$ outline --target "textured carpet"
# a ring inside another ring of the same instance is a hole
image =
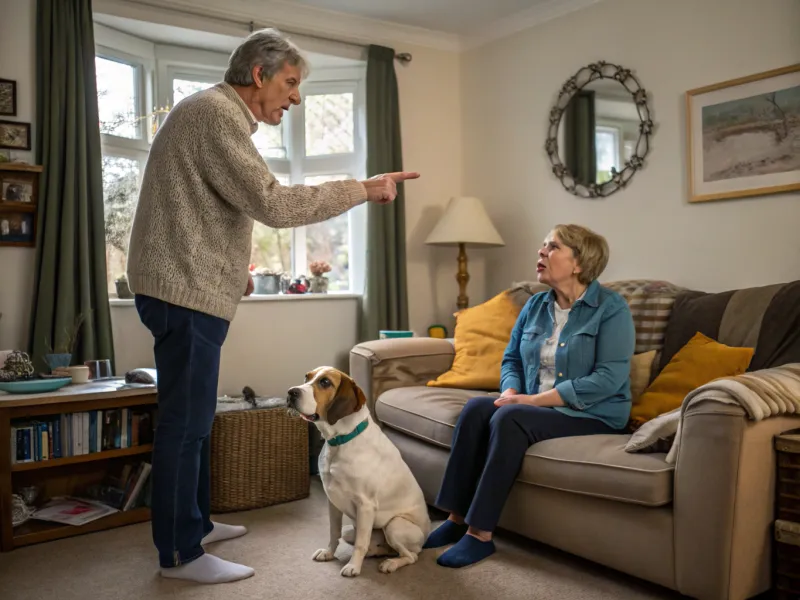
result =
[[[254,567],[257,575],[245,581],[208,587],[159,577],[148,524],[136,525],[14,550],[0,556],[0,596],[3,600],[148,599],[169,598],[173,599],[344,600],[459,598],[466,600],[506,598],[577,600],[591,599],[632,600],[681,598],[673,593],[541,545],[514,538],[498,537],[498,553],[480,564],[461,570],[444,569],[434,563],[439,550],[425,550],[417,563],[388,575],[378,572],[378,559],[366,559],[360,578],[347,579],[338,574],[350,553],[350,547],[342,542],[338,552],[339,561],[316,563],[310,559],[313,552],[327,543],[328,520],[325,496],[317,479],[313,479],[311,498],[264,509],[226,515],[220,520],[249,526],[249,533],[245,537],[208,546],[210,553]]]

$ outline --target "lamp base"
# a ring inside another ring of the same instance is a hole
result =
[[[470,278],[467,269],[467,257],[464,243],[459,243],[458,266],[458,271],[456,277],[459,284],[459,295],[457,301],[457,306],[460,311],[468,307],[469,299],[466,292],[468,283]]]

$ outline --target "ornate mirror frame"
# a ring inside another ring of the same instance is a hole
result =
[[[567,191],[577,196],[589,198],[606,197],[627,186],[635,172],[643,168],[645,158],[650,150],[650,137],[653,133],[654,127],[649,108],[647,93],[630,70],[615,64],[600,61],[581,68],[562,86],[556,103],[550,111],[548,136],[545,147],[551,163],[553,172]],[[558,137],[559,126],[564,112],[573,96],[589,83],[602,78],[617,80],[631,95],[640,119],[638,140],[632,156],[620,172],[612,167],[612,179],[601,184],[593,183],[586,185],[577,181],[562,162],[559,156]]]

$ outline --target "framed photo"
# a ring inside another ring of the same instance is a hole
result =
[[[0,164],[0,209],[18,208],[24,208],[28,210],[33,210],[34,206],[38,203],[38,189],[39,173],[35,172],[17,171],[6,171]]]
[[[16,81],[8,80],[0,78],[0,116],[16,116],[17,112],[16,97]]]
[[[0,121],[0,148],[16,150],[23,150],[27,151],[31,150],[31,128],[30,123],[26,123],[7,121]]]
[[[690,203],[760,195],[800,190],[800,63],[794,65],[712,85],[686,92],[687,152]]]
[[[0,211],[0,246],[35,246],[35,212],[11,211]]]

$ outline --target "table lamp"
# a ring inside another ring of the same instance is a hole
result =
[[[457,304],[459,311],[468,307],[468,298],[466,291],[468,280],[466,246],[477,247],[490,247],[505,246],[504,242],[488,216],[480,199],[473,197],[455,197],[450,199],[445,211],[434,228],[426,239],[426,244],[442,246],[458,246],[458,271],[456,278],[459,284],[459,293]]]

